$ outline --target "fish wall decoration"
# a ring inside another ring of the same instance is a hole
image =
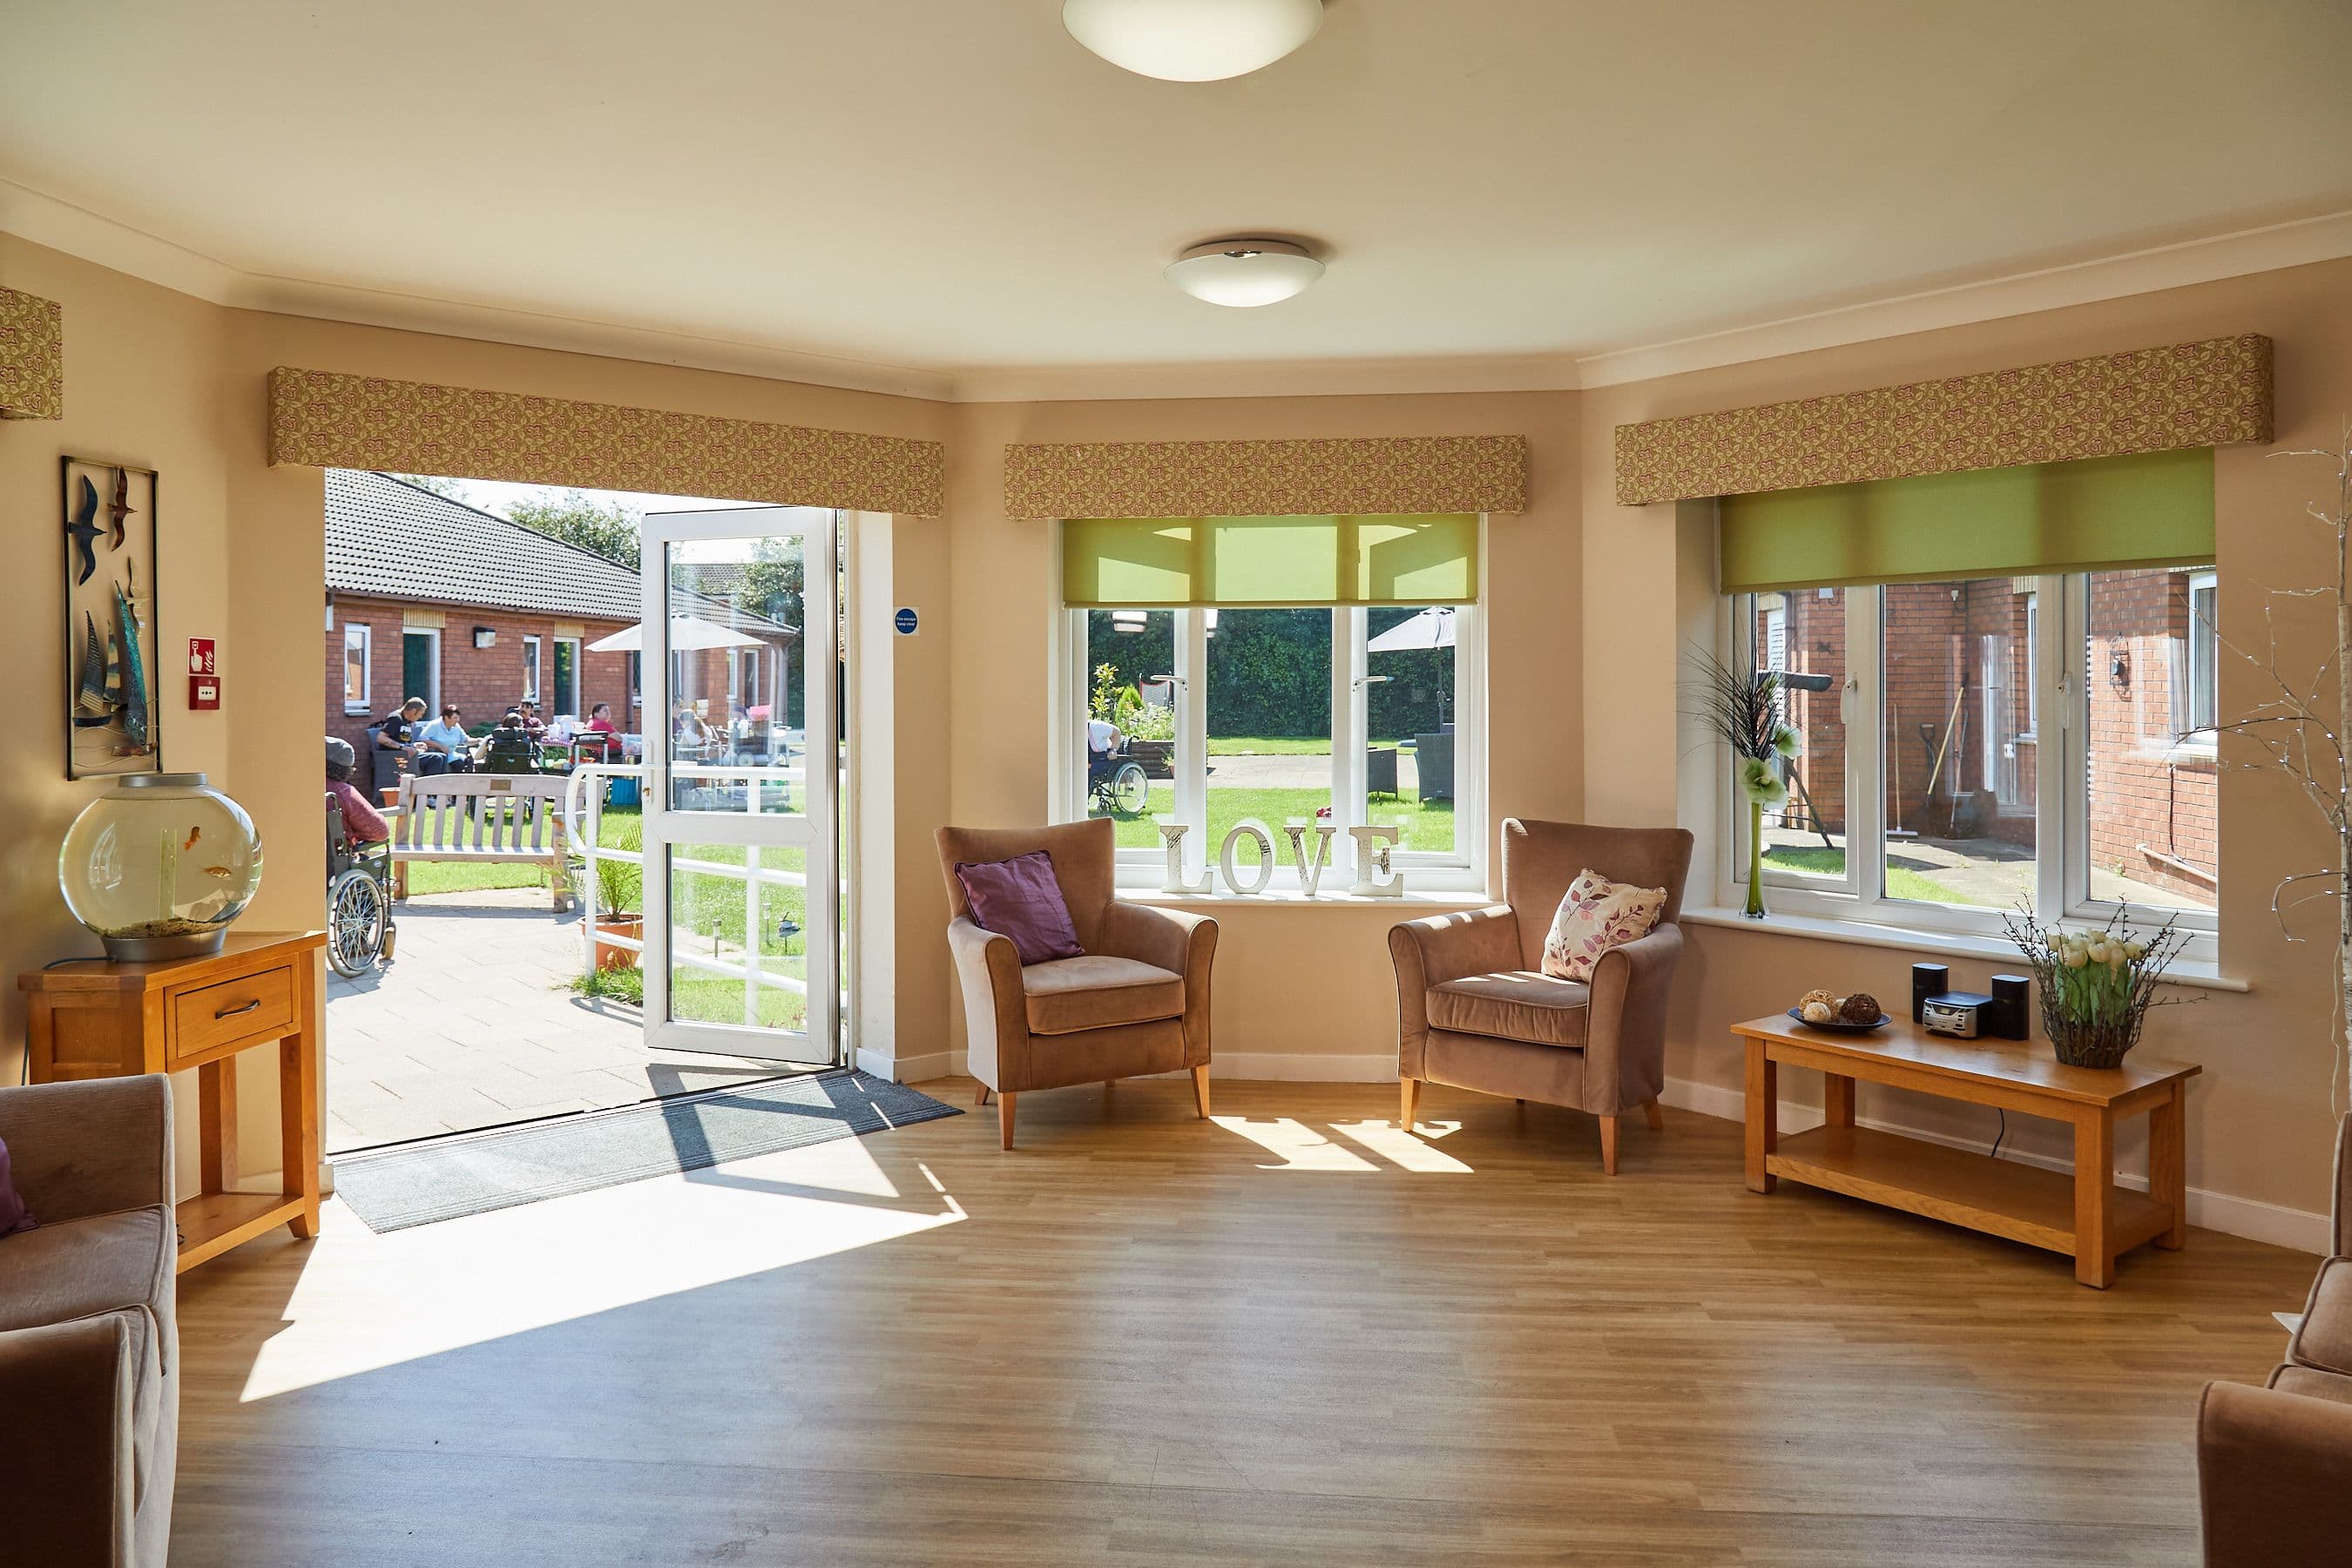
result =
[[[147,679],[140,649],[137,621],[130,601],[120,585],[116,585],[115,597],[121,660],[121,722],[128,743],[123,754],[141,754],[150,750],[150,714]]]

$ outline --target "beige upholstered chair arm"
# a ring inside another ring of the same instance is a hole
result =
[[[10,1454],[10,1488],[28,1505],[9,1510],[7,1561],[48,1563],[124,1563],[133,1535],[134,1343],[128,1310],[0,1333],[0,1450]]]
[[[58,1222],[172,1202],[173,1158],[169,1082],[162,1074],[0,1088],[0,1139],[9,1149],[16,1185],[34,1215],[44,1222]]]
[[[2352,1539],[2352,1405],[2252,1386],[2217,1382],[2207,1386],[2199,1416],[2199,1468],[2206,1568],[2273,1568],[2279,1564],[2339,1561]]]
[[[1666,924],[1634,941],[1607,950],[1597,962],[1591,977],[1586,1037],[1588,1092],[1593,1104],[1618,1104],[1647,1098],[1661,1086],[1643,1082],[1638,1094],[1621,1093],[1622,1067],[1628,1061],[1656,1061],[1662,1058],[1672,983],[1684,946],[1684,936],[1678,925]]]
[[[1209,916],[1128,900],[1114,900],[1106,915],[1105,931],[1110,952],[1183,975],[1186,1005],[1182,1022],[1185,1037],[1185,1066],[1199,1066],[1209,1060],[1211,982],[1214,952],[1219,934],[1217,921]]]
[[[1001,1090],[1020,1088],[1026,1065],[1028,1040],[1026,1003],[1018,952],[1010,938],[988,931],[968,918],[957,918],[949,923],[948,938],[964,1003],[967,1029],[968,1070],[984,1083]]]
[[[1474,910],[1428,917],[1398,924],[1391,929],[1391,954],[1402,952],[1401,942],[1411,949],[1420,966],[1423,988],[1476,974],[1516,971],[1522,966],[1517,915],[1507,905],[1495,905]]]

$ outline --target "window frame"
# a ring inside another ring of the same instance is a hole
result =
[[[1873,584],[1844,586],[1846,676],[1839,696],[1845,742],[1845,871],[1842,878],[1780,870],[1766,872],[1767,904],[1790,914],[1934,936],[2003,937],[2000,910],[1892,899],[1885,895],[1883,684],[1884,595]],[[2037,754],[2034,910],[2045,919],[2053,909],[2067,927],[2100,926],[2119,910],[2118,903],[2091,897],[2088,779],[2090,573],[2037,575],[2029,593],[2037,633],[2032,653],[2032,701]],[[1744,902],[1748,863],[1748,811],[1719,753],[1717,769],[1720,904],[1733,909]],[[2218,963],[2218,910],[2134,906],[2136,921],[2171,917],[2188,939],[2180,958],[2191,966]],[[1717,646],[1735,648],[1753,620],[1756,594],[1718,595]]]
[[[372,624],[346,621],[342,625],[343,639],[342,648],[345,680],[344,711],[347,716],[373,714],[373,670]],[[351,660],[355,646],[360,655],[361,689],[356,700],[351,695]]]
[[[525,634],[520,637],[522,658],[522,694],[519,700],[536,704],[540,702],[543,672],[542,662],[542,638],[538,634]]]
[[[2187,656],[2188,670],[2186,710],[2189,723],[2179,737],[2181,745],[2211,751],[2219,715],[2220,647],[2218,634],[2218,571],[2207,569],[2187,573]],[[2214,618],[2200,617],[2198,607],[2200,593],[2210,593]],[[2201,682],[2200,648],[2203,649]]]
[[[584,639],[577,637],[555,636],[551,638],[554,657],[547,672],[558,689],[555,700],[549,704],[551,717],[566,714],[580,718],[584,694]],[[562,668],[565,645],[569,645],[572,688],[568,706],[564,701],[562,690]]]
[[[1487,886],[1486,628],[1479,604],[1457,605],[1454,705],[1455,850],[1398,850],[1390,858],[1414,891],[1484,893]],[[1332,671],[1334,837],[1318,898],[1339,897],[1357,874],[1349,828],[1365,821],[1366,751],[1370,742],[1367,684],[1368,606],[1335,605]],[[1172,817],[1193,825],[1184,837],[1184,866],[1192,880],[1217,864],[1221,846],[1207,841],[1206,708],[1204,694],[1208,634],[1215,610],[1155,606],[1148,612],[1173,616],[1177,771]],[[1089,698],[1087,608],[1062,605],[1053,612],[1049,817],[1058,823],[1087,819],[1087,795],[1083,723]],[[1116,882],[1120,889],[1138,891],[1160,888],[1168,865],[1163,847],[1156,843],[1149,847],[1122,847],[1116,853]],[[1267,890],[1296,895],[1300,889],[1281,822],[1272,822],[1277,868]],[[1485,595],[1484,517],[1480,521],[1480,591]],[[1230,896],[1220,880],[1202,898]]]

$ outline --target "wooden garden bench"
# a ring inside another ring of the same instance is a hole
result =
[[[541,864],[548,872],[556,913],[572,909],[568,847],[562,824],[562,801],[568,780],[551,775],[463,773],[405,777],[402,783],[391,850],[394,898],[407,897],[407,866],[416,862]]]

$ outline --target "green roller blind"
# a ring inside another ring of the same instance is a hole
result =
[[[1720,500],[1721,576],[1725,592],[2193,564],[2215,559],[2213,454],[2209,447],[2166,452],[1728,496]]]
[[[1152,519],[1075,519],[1063,521],[1064,602],[1079,607],[1290,607],[1340,604],[1394,605],[1470,604],[1477,598],[1478,517],[1460,514]]]

